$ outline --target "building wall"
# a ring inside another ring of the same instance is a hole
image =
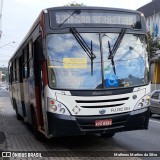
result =
[[[150,33],[152,37],[152,38],[156,39],[154,38],[158,38],[160,42],[160,12],[156,14],[154,14],[151,16],[147,18],[146,19],[146,23],[148,31],[150,31]],[[151,91],[158,90],[160,90],[160,62],[154,62],[156,63],[152,63],[151,68]]]
[[[160,43],[160,0],[152,0],[152,1],[145,5],[137,9],[139,11],[143,13],[146,18],[146,23],[148,31],[150,31],[150,33],[153,39],[156,39],[156,37],[159,41]],[[152,82],[151,89],[152,91],[158,89],[160,89],[160,60],[158,59],[156,59],[152,62],[151,67],[151,76],[150,74],[151,80],[151,84]]]
[[[160,12],[158,13],[154,15],[154,14],[151,16],[147,18],[146,19],[146,23],[148,31],[150,31],[150,35],[151,34],[153,38],[159,38],[160,40]]]

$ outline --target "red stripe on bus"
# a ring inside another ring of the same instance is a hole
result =
[[[42,120],[41,119],[42,114],[41,111],[41,102],[40,91],[39,86],[35,86],[35,90],[36,100],[36,107],[37,117],[38,125],[40,125]]]
[[[42,64],[42,69],[43,77],[43,81],[44,87],[48,84],[48,80],[47,71],[47,66],[46,68],[47,64],[46,61],[43,61]]]

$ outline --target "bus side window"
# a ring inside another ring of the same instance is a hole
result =
[[[13,62],[13,79],[12,79],[14,83],[15,81],[15,59]]]
[[[15,81],[14,80],[13,71],[13,63],[12,63],[11,76],[11,82]]]
[[[29,53],[28,58],[28,77],[33,77],[33,50],[32,43],[33,45],[32,41],[31,39],[28,45],[28,55]]]
[[[41,64],[41,60],[42,62],[44,58],[43,55],[42,39],[42,37],[40,36],[35,40],[34,45],[34,65],[35,75],[34,73],[35,77],[35,84],[41,86],[42,84],[42,75],[41,70],[42,72],[41,66],[42,68]]]
[[[12,62],[9,70],[9,81],[12,85],[13,77],[13,67]]]
[[[28,58],[28,44],[23,50],[23,78],[27,79],[29,75],[29,74],[28,65],[29,67]]]
[[[19,81],[19,59],[17,57],[15,61],[16,62],[15,67],[16,65],[15,72],[15,80],[18,81]]]
[[[23,82],[23,56],[22,54],[19,58],[19,62],[18,60],[19,64],[19,68],[18,70],[19,74],[18,72],[19,79],[19,82]]]

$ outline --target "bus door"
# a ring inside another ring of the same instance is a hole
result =
[[[23,80],[23,66],[22,68],[23,64],[23,56],[22,54],[19,58],[19,78],[20,92],[20,97],[22,109],[22,113],[24,118],[24,121],[26,121],[26,112],[24,100],[24,95]]]
[[[38,124],[41,128],[41,130],[44,130],[43,112],[44,102],[43,84],[43,59],[42,57],[43,53],[42,40],[41,36],[37,38],[34,43],[34,69],[35,85],[35,94],[36,104],[36,108]]]
[[[24,112],[25,110],[24,114],[25,113],[27,117],[27,121],[31,122],[30,121],[29,108],[29,92],[28,88],[29,90],[28,83],[29,69],[28,56],[29,58],[28,51],[28,43],[23,50],[23,54],[21,58],[22,58],[22,80],[21,78],[22,84],[21,88],[23,92],[22,95],[21,93],[24,104],[23,105],[25,109]]]
[[[12,91],[13,83],[13,63],[10,62],[9,67],[9,71],[8,69],[9,73],[9,89],[10,93],[9,91],[10,97],[10,98],[12,106],[13,106],[13,89]]]

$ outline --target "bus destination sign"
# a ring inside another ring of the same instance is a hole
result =
[[[74,11],[67,12],[63,11],[59,11],[55,13],[56,23],[59,24],[94,24],[101,24],[118,25],[132,25],[136,24],[137,20],[137,16],[136,14],[124,13],[114,12],[116,13],[106,12],[89,12],[83,11],[78,14],[75,12],[74,14]]]

